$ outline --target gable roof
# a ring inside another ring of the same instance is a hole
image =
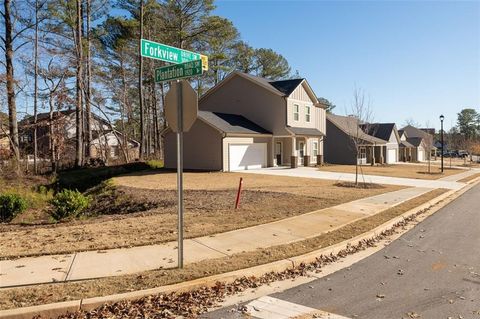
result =
[[[307,81],[303,78],[284,80],[280,80],[276,81],[256,76],[238,71],[232,71],[228,76],[215,86],[211,88],[200,97],[199,101],[200,101],[214,92],[230,80],[236,76],[239,76],[252,82],[262,87],[270,92],[279,96],[286,97],[290,96],[297,87],[303,83],[305,83],[307,92],[311,95],[314,100],[314,105],[320,107],[325,108],[325,106],[319,102],[316,96]]]
[[[409,137],[408,139],[407,137],[407,142],[411,144],[415,147],[419,147],[420,146],[423,144],[423,138],[421,137]]]
[[[386,140],[381,139],[366,133],[359,127],[363,124],[357,118],[350,116],[343,116],[327,113],[326,116],[327,121],[329,121],[341,130],[348,135],[356,138],[358,133],[358,138],[364,141],[374,144],[386,144]]]
[[[301,78],[299,79],[282,80],[278,81],[270,81],[270,85],[271,85],[284,94],[284,95],[289,96],[305,79]]]
[[[416,147],[407,141],[401,141],[399,144],[400,147],[408,147],[406,148]]]
[[[414,137],[418,137],[425,138],[431,135],[421,130],[410,125],[408,125],[403,128],[400,130],[407,134],[407,137],[413,138]]]
[[[75,114],[76,110],[74,109],[66,109],[68,110],[54,111],[53,114],[53,118],[57,118],[60,115],[64,116],[68,116],[72,114]],[[42,113],[38,113],[37,116],[37,122],[40,121],[49,120],[50,116],[50,112],[46,112]],[[26,116],[26,117],[19,122],[19,123],[24,125],[27,124],[32,124],[34,120],[34,116]],[[107,121],[99,116],[92,112],[92,118],[107,125],[109,125],[108,121]]]
[[[373,123],[371,124],[362,124],[361,127],[367,134],[371,135],[386,141],[389,141],[391,135],[395,130],[396,126],[395,123]]]
[[[266,134],[270,135],[271,133],[255,123],[240,115],[231,114],[198,110],[198,117],[205,122],[220,131],[227,134]]]

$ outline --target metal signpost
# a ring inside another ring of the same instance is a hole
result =
[[[197,75],[201,75],[203,71],[208,70],[208,57],[197,53],[177,48],[147,40],[141,38],[141,56],[156,59],[176,64],[155,69],[155,82],[162,82],[176,80],[176,82],[171,83],[170,88],[165,97],[165,116],[169,126],[173,132],[177,133],[177,176],[178,198],[178,267],[183,269],[183,226],[184,222],[183,183],[183,132],[187,132],[196,120],[198,111],[198,98],[197,94],[187,81],[179,79]]]

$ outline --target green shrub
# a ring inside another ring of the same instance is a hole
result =
[[[152,169],[160,169],[164,167],[164,163],[163,160],[150,160],[146,162],[148,166]]]
[[[27,207],[27,201],[19,195],[11,193],[0,194],[0,222],[8,222],[12,220],[15,216],[24,211]]]
[[[56,194],[50,202],[54,206],[54,210],[52,213],[52,217],[59,220],[69,217],[76,217],[84,210],[89,206],[90,201],[90,197],[84,195],[77,190],[73,191],[74,190],[64,189],[64,190]]]

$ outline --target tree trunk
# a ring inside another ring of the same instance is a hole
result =
[[[84,152],[83,143],[83,112],[82,93],[83,89],[82,80],[83,66],[82,68],[83,59],[82,36],[82,15],[81,0],[76,0],[77,8],[77,22],[76,29],[77,58],[76,81],[76,148],[75,166],[79,167],[83,165],[83,150]]]
[[[144,158],[145,139],[144,116],[144,112],[143,89],[143,59],[141,55],[141,40],[143,37],[143,17],[144,5],[143,0],[140,0],[140,19],[139,48],[139,84],[138,82],[139,90],[139,95],[140,117],[140,150],[139,148],[140,156],[140,160]]]
[[[90,25],[91,17],[91,0],[86,0],[86,35],[87,39],[86,62],[86,83],[87,87],[86,94],[86,137],[86,157],[90,158],[91,155],[90,152],[92,137],[92,129],[91,125],[92,121],[91,106],[91,29]]]
[[[38,151],[37,130],[37,125],[38,117],[37,119],[38,107],[38,49],[38,10],[39,12],[38,0],[35,0],[35,28],[34,51],[34,108],[34,135],[33,139],[34,143],[34,174],[38,174]]]
[[[9,129],[12,152],[16,158],[17,162],[20,160],[19,145],[18,131],[17,116],[15,94],[14,84],[15,84],[14,74],[13,57],[14,50],[13,49],[13,41],[12,37],[13,27],[11,19],[11,0],[4,0],[4,9],[5,31],[5,51],[6,73],[7,99],[9,114]],[[18,163],[16,167],[19,169]]]

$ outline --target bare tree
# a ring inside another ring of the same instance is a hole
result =
[[[430,134],[427,132],[425,132],[424,137],[424,143],[426,151],[428,167],[428,174],[431,174],[431,154],[434,148],[434,136]],[[430,127],[430,123],[428,120],[425,125],[426,129]]]
[[[350,111],[348,114],[349,118],[348,124],[349,126],[349,134],[351,142],[352,142],[355,159],[355,185],[358,185],[359,170],[361,170],[360,164],[361,158],[361,148],[366,144],[365,136],[369,130],[369,124],[372,119],[372,112],[370,108],[370,103],[366,99],[365,93],[363,89],[355,87],[353,93],[353,100],[351,104]]]
[[[82,100],[83,92],[83,61],[82,30],[82,0],[76,0],[76,47],[76,61],[77,66],[76,69],[76,149],[75,164],[78,168],[83,165],[84,146],[83,139],[83,98]]]
[[[143,59],[141,55],[141,40],[143,37],[143,25],[144,5],[144,1],[140,0],[140,15],[139,20],[140,18],[139,25],[140,29],[139,36],[139,53],[138,51],[139,59],[139,84],[138,82],[139,89],[140,123],[140,153],[139,155],[142,160],[144,155],[145,139],[145,126],[144,128],[145,121],[144,117],[145,113],[144,109],[143,90]]]

